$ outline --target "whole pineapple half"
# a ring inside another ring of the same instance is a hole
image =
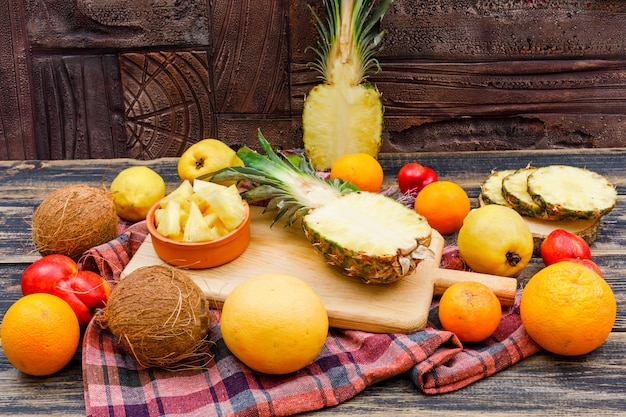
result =
[[[346,154],[365,153],[377,158],[382,142],[383,118],[383,106],[380,94],[377,89],[366,81],[368,72],[373,69],[379,69],[379,63],[373,56],[380,48],[385,32],[380,30],[380,22],[393,0],[384,0],[374,9],[374,0],[324,0],[325,23],[314,13],[316,21],[316,28],[320,36],[317,47],[311,47],[319,58],[312,65],[321,75],[324,81],[310,90],[305,99],[302,117],[304,149],[313,166],[320,171],[328,171],[336,159]]]
[[[244,145],[236,154],[244,163],[245,167],[229,167],[212,174],[212,181],[251,181],[255,186],[241,194],[250,203],[268,200],[266,211],[277,211],[273,224],[283,217],[286,228],[300,220],[306,236],[316,250],[322,254],[328,263],[337,267],[347,276],[357,277],[366,283],[390,283],[412,273],[421,260],[434,257],[429,247],[432,230],[425,218],[392,198],[376,193],[358,191],[352,184],[338,180],[326,181],[321,178],[306,157],[301,158],[298,164],[273,150],[259,131],[259,138],[266,157]]]

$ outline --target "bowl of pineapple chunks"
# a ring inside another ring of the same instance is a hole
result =
[[[150,209],[146,218],[146,224],[156,254],[165,262],[175,266],[192,269],[204,269],[223,265],[235,259],[245,251],[250,240],[250,211],[247,202],[242,199],[235,184],[228,186],[197,179],[192,184],[186,180],[177,188]]]

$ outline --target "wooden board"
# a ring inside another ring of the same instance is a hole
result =
[[[215,268],[199,270],[186,270],[190,276],[200,287],[215,307],[219,308],[227,296],[237,285],[251,277],[265,273],[285,273],[301,278],[310,284],[322,299],[328,312],[330,325],[339,328],[388,333],[398,332],[407,333],[422,329],[426,326],[433,295],[441,292],[455,282],[465,280],[480,281],[490,286],[504,305],[512,305],[517,287],[516,279],[438,268],[444,243],[443,237],[434,231],[431,247],[436,258],[421,263],[414,273],[394,283],[385,285],[366,285],[355,279],[344,276],[339,270],[327,264],[322,256],[314,250],[299,227],[284,228],[282,224],[270,225],[273,216],[269,214],[263,215],[259,207],[251,207],[251,241],[245,252],[231,263]],[[155,252],[149,235],[122,273],[122,278],[139,267],[164,263]]]

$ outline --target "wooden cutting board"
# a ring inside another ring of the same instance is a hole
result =
[[[426,326],[433,295],[438,295],[455,282],[468,280],[482,282],[492,288],[504,306],[512,305],[517,287],[517,279],[461,271],[449,270],[438,268],[445,239],[434,231],[430,248],[435,252],[435,259],[421,262],[414,273],[394,283],[385,285],[366,285],[355,279],[344,276],[339,270],[327,264],[321,254],[317,253],[305,237],[300,227],[296,226],[285,228],[281,222],[271,227],[272,214],[262,214],[262,208],[251,206],[251,240],[245,252],[232,262],[216,268],[197,270],[186,270],[189,275],[200,287],[215,308],[219,308],[230,292],[239,284],[251,277],[265,273],[285,273],[298,277],[309,283],[322,299],[328,312],[330,325],[339,328],[381,333],[408,333],[422,329]],[[122,278],[137,268],[150,265],[160,265],[164,263],[155,252],[149,235],[122,273]]]

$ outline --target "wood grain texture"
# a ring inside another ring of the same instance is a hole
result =
[[[32,87],[30,83],[30,57],[28,53],[28,45],[25,30],[25,21],[24,2],[20,0],[7,0],[0,3],[0,48],[0,85],[2,89],[0,96],[0,160],[13,159],[27,159],[36,154],[36,145],[33,127],[34,111],[30,98],[32,93]]]
[[[626,148],[619,149],[443,153],[381,154],[387,184],[392,183],[400,167],[408,161],[419,161],[436,169],[441,178],[456,181],[465,188],[473,200],[478,196],[480,185],[492,168],[514,168],[525,165],[530,161],[537,166],[558,163],[585,166],[605,175],[616,184],[619,195],[619,205],[602,220],[598,238],[592,246],[592,254],[617,297],[617,319],[612,333],[602,346],[590,354],[579,357],[563,357],[546,353],[537,354],[493,376],[452,393],[434,396],[422,395],[405,375],[378,382],[351,400],[338,406],[306,414],[310,416],[502,416],[534,416],[557,415],[580,416],[623,416],[626,408],[626,284],[623,278],[626,274]],[[131,165],[148,165],[164,176],[170,192],[178,183],[175,157],[150,161],[139,161],[130,159],[63,161],[0,161],[0,222],[2,226],[0,244],[0,319],[10,304],[20,297],[20,280],[22,271],[39,256],[32,252],[28,222],[35,208],[48,193],[66,184],[81,183],[97,186],[103,184],[108,185],[120,170]],[[80,355],[76,355],[70,365],[54,376],[42,378],[30,377],[20,373],[8,363],[4,355],[0,353],[0,414],[8,416],[85,416]],[[520,284],[544,265],[535,257],[526,268]]]
[[[288,23],[286,9],[289,2],[285,0],[265,0],[259,1],[238,0],[225,2],[212,2],[210,7],[212,50],[212,69],[214,76],[214,88],[216,111],[222,114],[237,114],[241,117],[260,115],[290,115],[290,108],[288,82],[288,64],[290,57],[289,45],[285,35],[288,30]]]
[[[58,48],[79,50],[144,48],[149,47],[206,45],[208,41],[207,28],[206,3],[202,1],[166,1],[158,2],[147,0],[130,1],[126,0],[39,0],[25,2],[28,21],[28,34],[31,44],[37,49],[54,49]]]
[[[126,156],[126,145],[124,137],[121,91],[115,86],[119,85],[119,72],[115,55],[84,55],[64,56],[36,55],[33,59],[33,87],[36,119],[35,124],[35,133],[37,140],[37,154],[39,159],[72,159],[89,158],[99,154],[102,158],[114,158]]]
[[[495,1],[471,2],[406,0],[394,2],[381,24],[387,32],[379,58],[382,71],[370,75],[369,81],[381,91],[385,110],[384,152],[491,150],[500,149],[527,149],[615,147],[624,146],[625,75],[622,55],[626,45],[619,33],[626,22],[626,9],[621,2],[527,2]],[[317,82],[316,75],[306,64],[315,58],[305,47],[314,44],[316,35],[306,24],[292,27],[293,58],[292,63],[292,107],[300,111],[303,104],[302,96]],[[292,8],[292,21],[304,21],[307,12],[305,5]]]
[[[115,0],[6,0],[0,7],[0,75],[4,93],[0,101],[0,159],[60,159],[126,157],[147,159],[180,155],[188,145],[211,135],[233,146],[244,144],[255,146],[257,128],[285,148],[302,147],[301,113],[306,93],[321,80],[308,64],[316,57],[309,48],[318,42],[309,5],[322,14],[320,2],[277,0],[252,1],[248,0],[225,1],[175,0],[166,2]],[[621,34],[626,23],[626,5],[616,0],[546,2],[498,0],[467,2],[449,0],[395,0],[381,23],[387,34],[378,57],[382,70],[368,78],[382,93],[385,115],[383,152],[436,152],[485,150],[623,147],[626,143],[626,68],[624,64],[626,40]],[[126,66],[140,58],[164,56],[195,55],[203,70],[184,57],[169,75],[165,66],[158,73],[162,88],[146,85],[138,91],[132,77],[141,85],[154,83],[153,66],[130,68]],[[147,100],[140,109],[130,105],[140,92]],[[170,112],[175,104],[177,116],[172,118],[159,112]],[[198,97],[188,97],[197,87]]]

